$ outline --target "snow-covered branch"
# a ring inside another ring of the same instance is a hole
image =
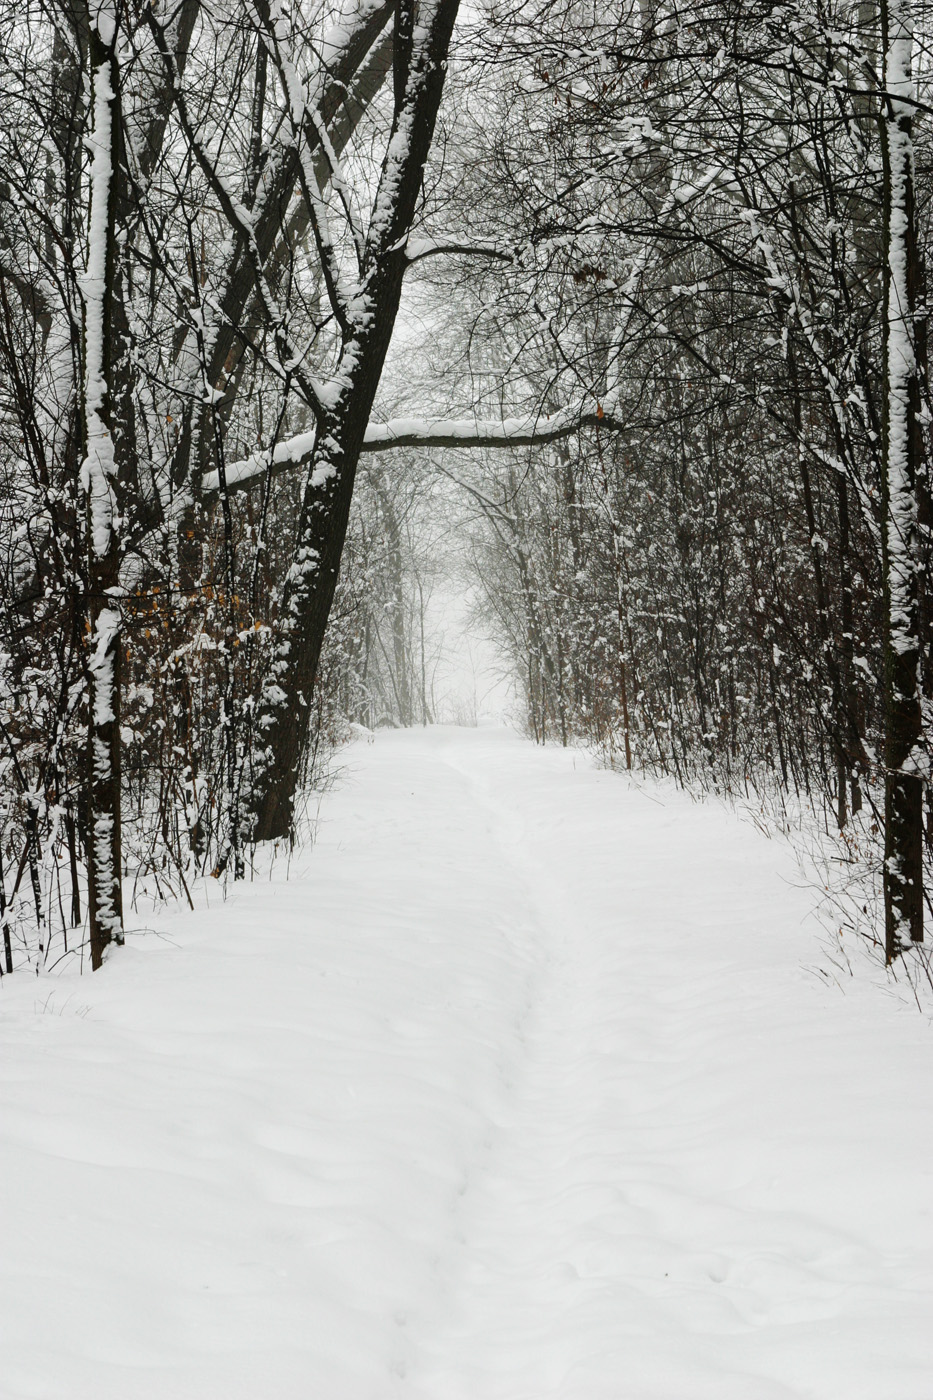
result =
[[[383,423],[371,423],[366,430],[362,452],[371,453],[401,448],[448,448],[452,449],[515,448],[544,445],[568,437],[584,428],[601,428],[617,432],[622,424],[598,404],[592,408],[575,408],[554,413],[490,420],[471,418],[457,419],[399,418]],[[310,431],[278,443],[272,450],[254,454],[226,467],[226,483],[229,490],[248,487],[269,472],[274,476],[296,469],[308,463],[314,453],[316,432]],[[209,496],[219,491],[218,473],[205,473],[202,482],[202,495]]]
[[[433,256],[446,255],[483,257],[502,262],[511,263],[515,261],[515,253],[494,243],[466,241],[452,237],[439,237],[437,238],[409,238],[405,245],[406,262],[411,265]]]

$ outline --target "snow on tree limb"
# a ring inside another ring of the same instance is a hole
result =
[[[623,425],[598,404],[594,410],[578,409],[497,420],[397,418],[384,423],[372,423],[367,427],[362,452],[371,453],[400,448],[438,447],[468,449],[487,448],[517,448],[547,444],[571,436],[582,429],[602,427],[615,432]],[[310,431],[276,444],[270,453],[267,449],[226,467],[226,483],[229,490],[248,487],[269,471],[276,476],[305,465],[312,458],[317,433]],[[209,496],[219,491],[218,472],[205,473],[202,479],[202,495]]]

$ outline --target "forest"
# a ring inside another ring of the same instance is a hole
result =
[[[0,0],[0,1367],[0,1400],[927,1400],[933,1395],[933,1020],[933,595],[933,433],[928,334],[933,225],[933,0],[123,0]]]
[[[81,949],[95,969],[123,938],[140,884],[184,901],[198,878],[244,879],[262,842],[296,843],[316,771],[349,728],[432,724],[430,597],[439,585],[468,593],[518,692],[527,732],[536,742],[590,748],[612,767],[666,776],[687,788],[807,808],[880,886],[881,908],[866,924],[890,964],[922,940],[933,853],[933,513],[926,287],[930,251],[932,12],[922,0],[497,0],[460,10],[453,0],[0,0],[0,970],[39,969]]]

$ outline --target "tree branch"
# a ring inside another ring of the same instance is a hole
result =
[[[384,423],[371,423],[366,430],[362,452],[371,453],[401,448],[443,447],[456,449],[515,448],[544,445],[571,436],[584,428],[601,428],[613,432],[621,432],[625,424],[597,404],[595,409],[574,408],[553,413],[493,420],[463,419],[397,419]],[[267,471],[276,476],[306,465],[313,456],[316,433],[311,431],[276,444],[271,453],[267,450],[227,466],[226,474],[227,490],[243,489],[257,482]],[[209,472],[202,479],[202,495],[208,498],[219,490],[217,472]]]

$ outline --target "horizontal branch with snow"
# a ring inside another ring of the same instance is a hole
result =
[[[399,418],[383,423],[371,423],[367,428],[362,451],[367,453],[402,448],[444,447],[457,449],[512,448],[543,445],[568,437],[585,428],[603,427],[611,431],[619,431],[622,424],[598,404],[593,410],[577,409],[496,420]],[[264,476],[268,470],[275,476],[307,464],[313,455],[317,433],[312,430],[276,444],[272,450],[261,452],[226,467],[227,490],[243,489]],[[202,477],[202,494],[207,497],[220,491],[218,474],[215,470]]]
[[[515,253],[496,244],[487,242],[477,241],[467,242],[452,237],[444,238],[418,238],[410,237],[405,244],[405,253],[407,264],[412,265],[429,257],[441,255],[476,256],[510,263],[516,260]]]

